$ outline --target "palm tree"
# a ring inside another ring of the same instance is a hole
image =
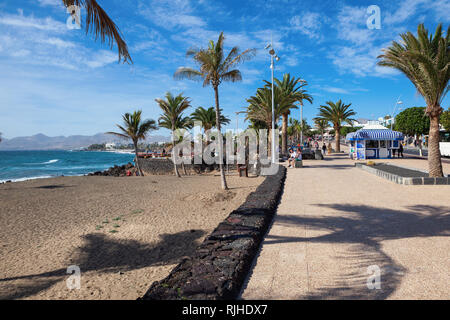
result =
[[[195,110],[191,115],[191,119],[195,121],[200,121],[205,132],[212,129],[216,127],[216,114],[214,108],[215,107],[211,107],[207,109],[206,109],[202,107],[199,107],[195,109]],[[222,114],[222,109],[220,109],[220,123],[223,124],[228,124],[230,123],[230,119],[223,115]]]
[[[161,109],[162,109],[163,113],[159,119],[160,126],[167,128],[172,131],[172,147],[173,145],[172,154],[175,174],[177,177],[181,177],[178,171],[177,164],[176,165],[174,150],[175,152],[175,139],[174,134],[175,130],[179,129],[183,129],[191,125],[191,120],[187,117],[183,117],[183,112],[191,106],[190,101],[188,97],[184,97],[182,93],[174,97],[170,92],[167,92],[165,96],[166,99],[156,99],[156,101]]]
[[[266,130],[269,128],[266,123],[266,122],[260,120],[250,119],[250,124],[247,129],[254,130],[256,135],[257,141],[257,145],[259,151],[259,136],[260,138],[259,132],[260,134],[259,130]]]
[[[256,120],[264,122],[269,130],[269,144],[268,152],[271,153],[272,127],[272,91],[271,87],[265,86],[263,88],[259,88],[255,96],[250,97],[247,101],[250,104],[247,108],[247,120]],[[285,94],[283,90],[279,86],[274,86],[274,101],[275,121],[276,125],[281,115],[291,109],[294,101],[293,97]]]
[[[336,152],[340,153],[340,131],[342,127],[343,122],[351,123],[353,121],[352,116],[357,114],[350,108],[351,104],[346,105],[340,100],[336,103],[329,101],[325,103],[328,104],[324,106],[320,106],[319,111],[319,115],[313,120],[318,121],[326,121],[332,123],[335,131],[336,147]]]
[[[293,118],[289,118],[289,124],[287,129],[288,135],[292,137],[292,142],[294,143],[298,143],[301,130],[302,130],[302,125],[301,125],[299,120]]]
[[[138,156],[138,144],[139,140],[145,140],[147,135],[149,131],[154,130],[158,130],[158,128],[155,121],[151,119],[145,120],[141,120],[142,110],[138,110],[133,112],[132,114],[126,112],[123,116],[123,125],[117,125],[121,132],[120,133],[112,132],[107,132],[107,134],[111,134],[127,139],[131,139],[133,143],[135,151],[136,161],[136,166],[141,176],[144,176],[142,169],[140,168]]]
[[[74,6],[84,7],[86,10],[86,23],[85,28],[87,33],[91,32],[97,41],[99,37],[104,44],[108,40],[108,45],[112,48],[114,43],[116,43],[118,50],[118,55],[119,63],[123,58],[123,62],[133,63],[129,53],[127,45],[123,38],[119,28],[112,20],[97,2],[96,0],[62,0],[63,4],[68,8]]]
[[[274,81],[279,88],[281,88],[285,95],[292,97],[293,102],[290,108],[286,112],[282,114],[282,147],[281,149],[283,154],[287,154],[287,138],[288,118],[291,112],[290,110],[299,108],[294,104],[298,102],[303,106],[303,99],[311,103],[313,102],[313,97],[305,92],[307,91],[301,88],[307,85],[307,82],[299,78],[292,77],[289,73],[284,75],[282,81],[276,78],[275,77]],[[265,81],[267,86],[271,86],[271,83]]]
[[[240,63],[251,58],[255,53],[255,49],[248,49],[241,53],[238,47],[233,47],[226,58],[223,51],[224,36],[223,31],[219,36],[218,40],[215,44],[211,39],[207,49],[191,49],[187,51],[187,56],[193,58],[195,62],[199,64],[199,70],[185,67],[179,68],[175,73],[174,77],[180,79],[203,79],[203,86],[211,85],[214,88],[216,109],[216,127],[219,133],[219,155],[220,159],[219,164],[221,175],[222,188],[226,190],[228,189],[223,168],[223,140],[221,130],[219,96],[219,85],[224,81],[238,82],[242,80],[241,72],[234,68]]]
[[[316,119],[314,123],[319,132],[321,132],[322,140],[323,138],[325,130],[328,128],[329,125],[329,122],[326,120],[322,120]]]
[[[428,31],[423,24],[418,25],[417,38],[410,32],[401,35],[402,42],[393,41],[392,45],[388,48],[383,50],[384,54],[380,55],[378,65],[397,69],[408,77],[426,102],[427,106],[425,113],[430,119],[430,125],[428,151],[429,173],[430,177],[442,177],[443,173],[439,145],[439,126],[440,116],[443,111],[441,105],[446,95],[450,89],[449,83],[450,75],[450,27],[449,25],[445,38],[442,31],[442,24],[439,24],[434,35],[428,35]]]
[[[308,136],[312,128],[307,122],[307,119],[303,119],[302,122],[301,127],[301,131],[304,136]]]

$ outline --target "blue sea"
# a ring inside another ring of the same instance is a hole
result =
[[[47,178],[61,176],[77,176],[99,171],[103,171],[115,165],[123,165],[129,162],[133,162],[134,154],[123,153],[105,152],[69,151],[0,151],[0,183],[10,180],[13,181],[22,181],[32,179]]]

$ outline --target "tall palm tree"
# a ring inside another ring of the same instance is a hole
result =
[[[327,105],[320,106],[319,111],[319,115],[313,120],[318,121],[327,121],[332,123],[335,131],[336,147],[336,152],[340,152],[340,131],[342,127],[343,122],[351,123],[353,121],[352,116],[357,114],[350,108],[351,104],[346,105],[340,100],[336,103],[330,101],[326,102]]]
[[[222,31],[216,43],[210,40],[208,49],[191,49],[187,51],[187,56],[192,57],[199,66],[199,70],[185,67],[179,68],[175,73],[174,77],[177,79],[203,79],[203,86],[211,85],[214,88],[216,109],[216,127],[219,133],[219,154],[220,160],[219,164],[221,175],[222,188],[226,190],[228,189],[223,168],[223,140],[221,130],[219,96],[219,85],[224,81],[238,82],[242,80],[241,72],[235,67],[240,63],[251,58],[255,53],[255,49],[248,49],[241,53],[238,47],[233,47],[226,57],[223,50],[224,36]]]
[[[272,88],[268,86],[263,86],[265,87],[257,89],[256,95],[251,97],[247,101],[249,104],[247,108],[247,120],[256,120],[264,122],[269,130],[269,144],[268,152],[271,153],[272,127]],[[291,109],[294,101],[293,97],[285,94],[283,90],[279,86],[274,86],[274,104],[275,122],[277,125],[281,115]]]
[[[158,128],[155,121],[151,119],[145,120],[141,120],[142,110],[138,110],[133,112],[132,114],[126,112],[123,116],[123,125],[117,125],[121,132],[120,133],[112,132],[107,132],[107,134],[111,134],[127,139],[131,139],[133,143],[135,151],[136,161],[136,166],[141,176],[144,176],[143,172],[139,164],[138,153],[138,144],[139,140],[145,140],[147,135],[149,131],[154,130],[158,130]]]
[[[118,57],[119,63],[123,58],[123,62],[133,63],[129,53],[127,45],[123,38],[119,28],[118,27],[97,2],[96,0],[62,0],[63,4],[68,8],[75,5],[86,9],[86,21],[85,28],[87,33],[91,32],[97,41],[100,37],[102,43],[108,42],[108,45],[112,48],[115,42],[118,48]]]
[[[161,109],[162,109],[163,113],[159,119],[160,126],[166,127],[172,131],[172,144],[173,148],[172,154],[175,174],[177,177],[181,177],[178,170],[174,155],[176,141],[174,135],[175,130],[180,129],[186,128],[190,123],[190,119],[187,117],[183,117],[183,112],[191,106],[190,101],[188,97],[184,97],[182,93],[174,97],[170,92],[166,92],[165,99],[156,99],[156,101]]]
[[[282,114],[282,147],[281,149],[283,154],[287,154],[287,138],[288,118],[291,112],[291,109],[295,109],[299,108],[294,103],[300,103],[303,107],[303,101],[305,100],[311,103],[313,102],[313,97],[308,94],[306,90],[301,88],[306,87],[307,82],[299,78],[292,77],[289,73],[284,75],[282,81],[276,78],[273,80],[276,84],[284,93],[284,94],[292,97],[293,102],[291,106],[286,112]],[[267,86],[271,86],[271,83],[265,81]]]
[[[441,105],[446,95],[450,89],[449,83],[450,75],[450,27],[449,25],[445,38],[442,29],[442,24],[439,24],[434,35],[429,35],[423,24],[418,25],[417,38],[410,32],[405,33],[400,35],[402,39],[401,43],[394,41],[389,48],[383,50],[384,54],[380,55],[378,65],[397,69],[408,77],[426,102],[427,106],[425,113],[430,119],[430,125],[428,151],[429,173],[430,177],[442,177],[443,173],[439,145],[439,122],[443,109]]]
[[[202,124],[203,129],[206,131],[211,130],[211,129],[216,127],[217,123],[216,122],[216,113],[213,106],[207,109],[206,109],[202,107],[199,107],[195,109],[195,110],[191,115],[191,119],[195,121],[200,121]],[[223,124],[228,124],[230,123],[230,119],[223,115],[222,114],[222,109],[220,109],[220,123]]]

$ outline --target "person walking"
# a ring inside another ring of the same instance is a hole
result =
[[[327,148],[325,142],[324,141],[322,148],[322,152],[324,157],[326,154],[326,152]]]
[[[401,142],[398,150],[398,158],[400,158],[400,154],[402,158],[404,158],[403,151],[403,145]]]

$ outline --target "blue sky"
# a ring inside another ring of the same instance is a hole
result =
[[[160,111],[154,100],[169,91],[175,94],[182,92],[191,98],[193,106],[210,107],[215,102],[211,87],[203,88],[201,83],[186,80],[178,81],[172,78],[178,66],[194,66],[185,56],[186,50],[192,46],[205,47],[210,39],[216,40],[221,30],[225,32],[227,49],[236,45],[242,49],[258,48],[256,58],[240,66],[243,77],[242,83],[225,84],[220,87],[221,106],[232,121],[229,128],[235,128],[236,122],[235,111],[241,111],[246,105],[246,100],[263,83],[263,79],[270,79],[269,57],[264,48],[272,36],[276,50],[281,59],[275,70],[277,78],[288,72],[309,82],[308,91],[314,96],[314,103],[304,107],[304,116],[310,121],[316,115],[318,106],[329,100],[351,103],[359,118],[377,118],[392,112],[395,103],[400,94],[405,107],[422,106],[424,102],[408,79],[392,70],[376,66],[376,58],[387,45],[405,31],[415,31],[420,22],[433,32],[440,21],[447,28],[450,18],[450,0],[350,1],[317,1],[279,0],[275,1],[149,0],[103,0],[98,1],[119,26],[129,46],[134,65],[118,64],[116,52],[86,36],[84,30],[69,30],[66,25],[68,15],[60,0],[8,0],[0,2],[0,130],[6,138],[42,133],[52,136],[83,134],[89,135],[112,130],[124,112],[141,108],[147,118],[158,119]],[[377,4],[381,10],[381,29],[367,29],[367,7]],[[293,116],[299,118],[301,113],[295,109]],[[442,107],[449,107],[448,96]],[[160,130],[157,134],[169,135],[167,131]]]

